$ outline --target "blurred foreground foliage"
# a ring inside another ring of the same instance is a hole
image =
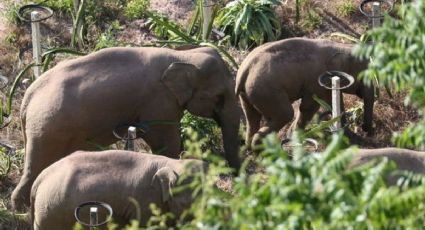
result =
[[[251,174],[245,172],[245,167],[249,164],[248,159],[238,176],[234,178],[231,192],[225,192],[216,184],[219,177],[231,172],[222,159],[208,151],[201,150],[205,139],[198,140],[199,136],[190,130],[190,139],[185,142],[190,156],[210,161],[210,171],[196,175],[190,186],[196,199],[192,207],[177,221],[175,227],[165,226],[170,217],[159,215],[158,210],[147,228],[140,228],[135,221],[126,229],[284,229],[420,229],[425,220],[425,195],[424,176],[404,173],[397,186],[386,186],[385,177],[394,171],[394,164],[384,159],[356,167],[350,167],[351,158],[356,151],[355,147],[347,147],[347,142],[342,134],[335,134],[326,149],[320,153],[306,152],[302,146],[295,147],[291,153],[292,158],[283,150],[276,135],[272,134],[264,138],[261,155],[254,160],[259,173]],[[292,138],[294,143],[301,143],[304,135],[296,132]]]
[[[406,90],[409,94],[405,102],[418,108],[422,116],[425,114],[425,28],[425,0],[419,0],[401,5],[397,13],[397,18],[393,18],[389,16],[385,17],[383,25],[368,32],[367,34],[375,43],[360,43],[355,50],[355,54],[363,58],[371,58],[368,70],[365,71],[366,81],[371,81],[376,77],[381,82],[388,86],[392,87],[398,91]],[[425,149],[425,118],[418,123],[410,125],[403,133],[395,135],[394,142],[399,146],[412,148],[416,147]]]

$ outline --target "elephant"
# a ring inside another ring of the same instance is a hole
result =
[[[279,131],[283,126],[291,121],[294,115],[292,103],[301,98],[300,111],[300,118],[297,124],[298,128],[304,128],[321,106],[314,99],[314,95],[331,105],[331,91],[322,87],[318,82],[318,77],[327,71],[343,71],[355,77],[354,84],[343,90],[343,93],[354,94],[364,100],[364,120],[363,129],[370,134],[372,133],[373,106],[374,100],[374,87],[356,79],[357,74],[368,67],[368,60],[356,59],[351,53],[353,46],[320,39],[292,38],[264,44],[254,49],[243,61],[237,73],[235,91],[240,100],[247,122],[246,141],[249,147],[258,144],[261,138],[273,131]],[[261,127],[262,118],[265,124]]]
[[[150,204],[155,204],[163,213],[170,212],[178,218],[193,203],[192,191],[188,189],[174,194],[171,189],[180,183],[182,173],[186,172],[192,174],[208,170],[208,166],[204,161],[191,159],[180,160],[152,154],[119,150],[108,150],[91,152],[83,151],[77,151],[52,164],[41,172],[34,182],[31,191],[31,216],[34,230],[63,229],[72,229],[76,221],[74,217],[74,211],[80,204],[90,201],[97,201],[109,204],[113,211],[113,220],[120,225],[120,229],[134,219],[140,218],[140,224],[145,226],[151,215]],[[88,215],[83,214],[84,208],[81,208],[80,218],[85,220]],[[129,199],[130,197],[137,201],[140,211]],[[191,179],[186,177],[182,183],[190,183]],[[107,217],[101,219],[100,211],[105,211],[99,209],[99,223]]]
[[[117,141],[113,134],[115,128],[123,124],[151,124],[146,131],[138,133],[155,152],[161,150],[160,154],[177,159],[181,150],[180,123],[184,110],[199,116],[212,118],[221,126],[225,156],[230,166],[237,170],[240,166],[238,133],[241,113],[234,90],[234,80],[225,63],[215,49],[207,47],[179,51],[165,48],[149,47],[116,47],[101,50],[79,58],[61,62],[34,81],[27,90],[22,101],[20,113],[25,146],[25,157],[23,174],[12,195],[12,206],[17,211],[29,206],[29,198],[31,186],[38,174],[49,165],[63,157],[77,150],[98,150],[100,146],[107,146]]]
[[[359,149],[353,158],[350,164],[350,168],[357,166],[362,165],[369,162],[374,159],[386,157],[391,161],[393,161],[396,165],[398,170],[403,170],[408,171],[419,174],[425,174],[425,151],[418,151],[406,149],[396,148],[381,148],[377,149]],[[391,185],[395,185],[400,176],[390,175],[386,179],[387,184]]]

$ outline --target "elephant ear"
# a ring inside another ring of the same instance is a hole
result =
[[[351,55],[347,55],[346,53],[340,52],[336,52],[331,55],[326,62],[326,66],[328,71],[332,70],[347,71],[346,68],[351,62]]]
[[[172,196],[171,188],[172,189],[178,180],[178,176],[176,172],[170,168],[168,167],[163,167],[157,171],[153,177],[151,184],[151,186],[158,188],[161,192],[161,194],[162,202],[166,202],[170,200]]]
[[[177,98],[179,105],[183,106],[192,96],[193,91],[196,84],[196,79],[199,74],[199,69],[192,64],[175,62],[171,64],[164,72],[161,78],[161,80],[166,86],[173,94]]]

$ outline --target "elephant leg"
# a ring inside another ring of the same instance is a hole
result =
[[[344,114],[345,110],[344,100],[343,98],[343,94],[341,91],[340,97],[341,101],[340,99],[340,108],[341,114]],[[347,124],[346,116],[341,116],[341,123],[342,127],[346,126],[344,125]]]
[[[312,95],[306,95],[302,98],[301,103],[299,108],[300,112],[300,116],[299,118],[297,127],[301,129],[304,129],[307,124],[318,110],[321,106],[313,99]],[[331,98],[325,98],[325,100],[328,104]]]
[[[292,120],[294,115],[294,111],[290,100],[286,92],[279,92],[275,91],[271,90],[266,91],[262,91],[261,95],[256,95],[255,100],[252,100],[265,119],[265,126],[261,127],[255,134],[252,141],[252,145],[257,145],[261,143],[261,139],[271,132],[277,132],[286,124]]]
[[[41,172],[44,169],[67,154],[68,154],[73,150],[66,149],[71,145],[70,141],[62,138],[58,138],[62,135],[40,136],[33,137],[29,134],[25,148],[25,157],[23,174],[17,186],[12,193],[12,205],[14,210],[21,211],[30,206],[30,194],[32,185],[34,181]]]
[[[153,153],[154,153],[177,159],[180,157],[181,150],[181,142],[179,124],[152,124],[148,129],[145,135],[142,137],[150,147]]]
[[[247,127],[246,134],[246,143],[248,146],[252,143],[252,139],[255,133],[260,129],[261,115],[254,107],[254,106],[249,103],[243,96],[240,96],[241,105],[245,115],[247,121],[246,124],[246,129]]]

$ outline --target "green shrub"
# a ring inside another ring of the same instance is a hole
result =
[[[369,65],[369,69],[364,72],[365,80],[369,82],[373,81],[374,76],[378,78],[379,82],[396,89],[398,91],[405,90],[409,93],[405,101],[417,107],[422,115],[425,114],[425,90],[424,86],[425,78],[425,64],[424,60],[425,46],[425,40],[423,39],[425,35],[425,0],[419,0],[411,3],[406,3],[400,7],[398,14],[398,18],[393,18],[386,16],[382,26],[371,30],[368,34],[374,42],[373,44],[367,43],[359,44],[355,50],[355,54],[363,58],[373,58]],[[422,119],[419,123],[413,124],[402,134],[396,135],[394,141],[399,146],[425,148],[425,119]]]
[[[12,163],[11,158],[8,154],[6,149],[2,147],[0,147],[0,180],[4,179],[8,174],[10,172]]]
[[[97,41],[95,45],[95,50],[98,50],[106,48],[118,46],[119,44],[115,37],[115,33],[120,27],[119,23],[118,21],[114,21],[107,30],[100,35],[97,39]]]
[[[344,0],[343,2],[338,5],[337,6],[337,13],[341,16],[346,17],[350,15],[356,11],[356,6],[353,1],[354,0]]]
[[[127,4],[124,9],[124,15],[130,19],[135,19],[143,17],[145,15],[144,12],[146,11],[150,4],[150,1],[148,0],[130,0]]]
[[[203,118],[195,116],[186,111],[185,112],[183,117],[181,120],[181,136],[184,145],[187,140],[191,140],[193,131],[196,132],[197,138],[206,140],[202,145],[203,150],[209,149],[213,149],[218,152],[221,151],[220,147],[222,144],[220,129],[215,121],[211,119]]]
[[[280,1],[274,0],[241,0],[239,1],[231,1],[222,9],[220,11],[215,21],[215,25],[220,28],[221,31],[231,36],[231,43],[240,48],[245,49],[262,44],[266,42],[277,40],[281,33],[281,26],[280,21],[273,10],[273,6],[280,4]]]
[[[73,0],[37,0],[36,3],[41,4],[50,8],[55,11],[58,11],[63,13],[67,13],[72,11],[73,7]]]
[[[302,19],[300,24],[304,31],[311,31],[315,29],[321,25],[322,23],[322,16],[317,13],[315,9],[309,9],[305,14]]]
[[[184,186],[191,188],[196,199],[191,208],[178,220],[176,229],[364,229],[418,229],[425,220],[425,176],[404,172],[398,186],[387,187],[384,182],[384,177],[394,170],[394,165],[385,158],[380,160],[353,168],[348,167],[357,148],[347,148],[347,142],[342,135],[335,134],[326,149],[320,153],[308,153],[301,147],[295,147],[292,153],[292,159],[288,159],[288,153],[283,151],[276,135],[269,135],[263,141],[263,151],[260,158],[256,160],[257,168],[262,169],[263,173],[247,174],[244,169],[233,181],[233,185],[226,192],[216,186],[219,175],[225,175],[231,171],[222,159],[208,151],[204,151],[202,147],[206,140],[200,138],[193,131],[189,131],[189,138],[186,143],[190,157],[207,160],[209,164],[208,172],[196,174],[191,184]],[[147,229],[169,229],[166,225],[171,216],[167,214],[160,214],[156,208]],[[294,143],[302,142],[302,135],[296,133],[293,137]],[[130,229],[139,229],[136,222],[132,222]],[[183,188],[177,187],[173,192],[177,192]],[[249,164],[246,160],[243,169]]]
[[[345,148],[345,143],[341,136],[335,136],[325,151],[320,154],[307,153],[301,148],[295,148],[293,160],[288,159],[287,154],[281,149],[279,140],[274,136],[270,135],[264,141],[263,159],[257,161],[259,167],[263,167],[266,173],[250,175],[242,173],[239,177],[235,178],[232,195],[218,191],[206,193],[192,206],[191,213],[195,218],[189,223],[182,224],[179,228],[227,229],[372,229],[397,229],[416,228],[424,219],[425,207],[422,203],[425,199],[425,186],[420,186],[408,188],[386,187],[383,178],[393,166],[385,159],[374,166],[370,164],[351,169],[346,169],[356,148]],[[296,143],[302,141],[295,136]]]

